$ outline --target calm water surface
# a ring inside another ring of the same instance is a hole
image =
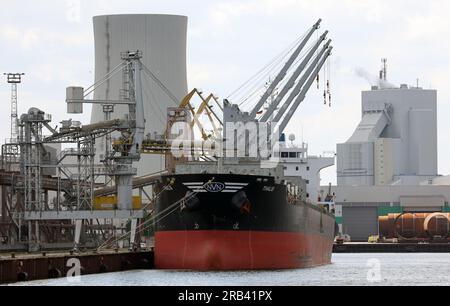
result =
[[[149,271],[137,271],[88,276],[82,276],[80,283],[70,283],[65,279],[32,282],[18,284],[32,286],[99,286],[103,285],[122,286],[265,286],[281,285],[292,286],[312,285],[317,286],[352,285],[386,285],[390,286],[405,285],[450,285],[450,254],[336,254],[333,258],[333,265],[303,270],[249,272],[230,272],[220,273],[212,272],[204,273],[196,272],[162,271],[157,270]]]

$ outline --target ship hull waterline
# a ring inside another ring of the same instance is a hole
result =
[[[246,232],[209,231],[187,232],[165,232],[156,234],[156,244],[155,265],[157,269],[195,270],[202,271],[267,270],[307,268],[331,264],[332,243],[321,237],[317,237],[296,233]]]
[[[166,270],[219,271],[297,269],[314,267],[331,264],[335,225],[335,218],[312,205],[300,203],[292,204],[286,198],[286,186],[282,184],[275,184],[273,178],[256,178],[248,176],[228,175],[208,175],[179,175],[169,176],[162,182],[173,181],[170,190],[163,192],[157,204],[156,211],[157,215],[191,192],[196,190],[195,200],[188,203],[183,203],[182,207],[156,223],[155,234],[155,268]],[[203,185],[213,180],[224,187],[223,192],[203,191]]]

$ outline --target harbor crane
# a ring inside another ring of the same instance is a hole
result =
[[[219,123],[220,127],[224,126],[223,125],[222,121],[216,113],[212,108],[210,104],[213,99],[222,111],[223,109],[219,102],[217,97],[213,94],[210,94],[208,97],[204,98],[202,91],[196,88],[194,88],[182,101],[179,107],[181,109],[187,108],[190,112],[193,118],[190,125],[191,130],[196,124],[200,130],[202,135],[202,139],[206,141],[210,138],[206,133],[205,129],[203,125],[199,119],[202,114],[206,113],[211,124],[212,124],[214,131],[214,135],[216,138],[220,137],[220,132],[215,121]],[[200,98],[202,102],[197,111],[192,104],[192,100],[196,95]]]
[[[251,119],[256,119],[257,115],[263,106],[271,96],[277,87],[280,83],[286,76],[289,70],[296,60],[316,30],[318,30],[323,19],[319,19],[313,26],[309,31],[303,40],[302,40],[297,48],[286,63],[277,76],[268,88],[267,90],[253,109],[250,114]]]
[[[303,56],[299,56],[315,31],[319,29],[321,21],[320,19],[307,33],[281,70],[253,109],[250,113],[246,113],[240,110],[239,106],[225,101],[224,121],[237,123],[242,122],[246,123],[251,122],[271,124],[274,129],[274,125],[278,125],[278,130],[281,135],[285,130],[301,103],[305,100],[306,95],[328,59],[332,51],[331,40],[327,40],[328,31],[325,31]],[[294,71],[278,94],[273,98],[278,85],[285,79],[289,72],[299,61],[299,64]],[[268,101],[272,96],[268,109],[264,111],[262,108]],[[261,118],[257,119],[257,115],[262,113]],[[241,135],[237,138],[245,136]]]
[[[312,65],[310,66],[305,75],[302,79],[298,84],[294,91],[279,111],[275,117],[274,122],[278,122],[286,112],[291,105],[291,107],[286,116],[280,125],[279,128],[280,133],[283,133],[299,106],[304,100],[308,91],[313,83],[317,75],[320,71],[323,66],[330,55],[333,48],[329,46],[330,40],[324,47],[320,53],[315,59]],[[306,83],[302,83],[305,81],[306,79]],[[292,104],[293,100],[295,102]]]
[[[269,109],[265,112],[264,116],[260,120],[260,122],[267,122],[276,110],[284,98],[294,86],[298,78],[302,73],[310,61],[313,56],[315,55],[321,44],[326,38],[328,31],[326,31],[320,38],[313,47],[304,59],[292,76],[286,85],[282,90],[275,100],[269,107]],[[306,78],[302,78],[299,82],[300,88],[304,83]],[[329,45],[331,41],[327,44]]]

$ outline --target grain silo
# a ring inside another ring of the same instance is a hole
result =
[[[94,17],[95,55],[95,77],[96,83],[121,63],[121,52],[129,50],[139,50],[143,52],[143,62],[179,102],[187,95],[187,79],[186,56],[187,34],[187,17],[171,15],[152,15],[111,15]],[[154,80],[144,76],[143,81],[145,105],[146,133],[162,133],[166,127],[167,108],[178,106]],[[95,99],[102,100],[120,100],[123,84],[123,75],[120,72],[94,91]],[[163,156],[143,156],[137,167],[140,176],[149,174],[161,170],[166,166]],[[102,105],[93,105],[91,122],[95,123],[105,119]],[[128,106],[116,106],[110,119],[122,118],[128,114]],[[97,143],[98,159],[105,151],[105,139]]]

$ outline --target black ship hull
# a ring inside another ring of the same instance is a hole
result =
[[[156,211],[159,217],[156,223],[155,244],[156,269],[222,270],[289,269],[317,266],[331,263],[331,259],[335,228],[335,218],[329,214],[314,206],[300,202],[288,196],[287,187],[281,184],[276,184],[274,178],[244,175],[197,174],[199,175],[176,175],[164,177],[159,187],[162,192],[157,204]]]

